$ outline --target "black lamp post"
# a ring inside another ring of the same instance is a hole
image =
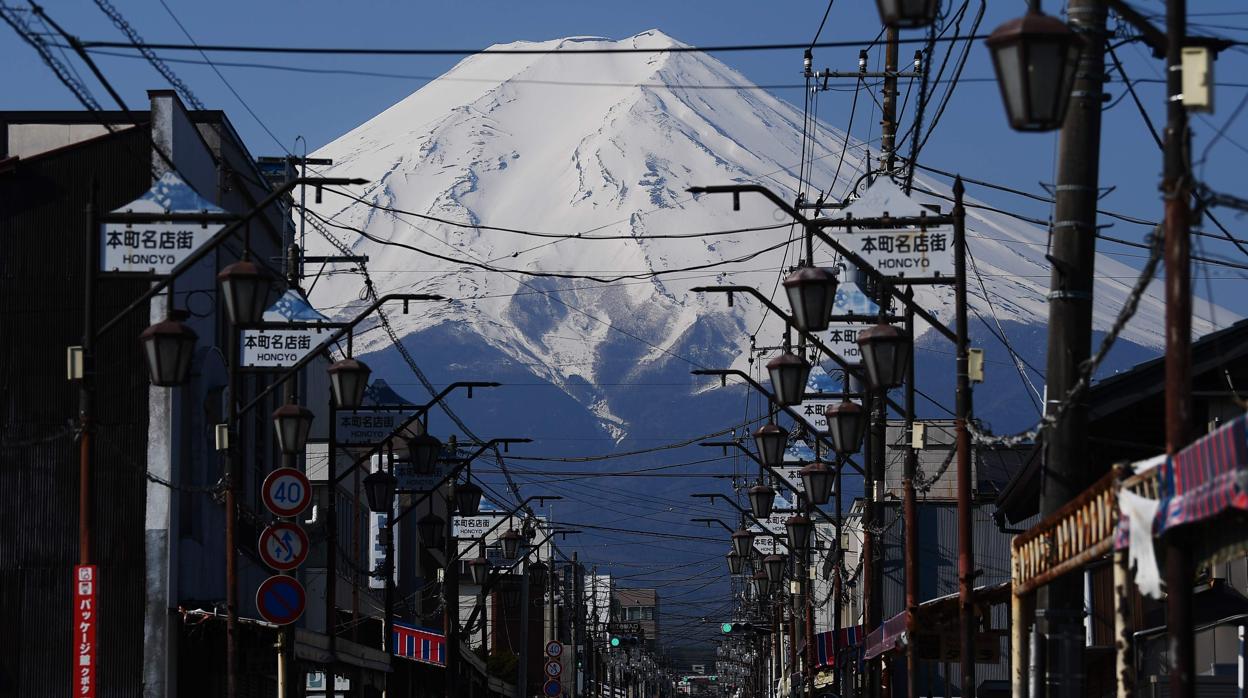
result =
[[[1062,126],[1071,93],[1081,48],[1081,40],[1063,21],[1041,13],[1035,1],[1024,16],[1009,21],[996,28],[986,41],[992,55],[994,68],[1011,126],[1020,131],[1051,131]]]
[[[731,538],[733,550],[742,560],[748,558],[751,552],[755,534],[744,528],[740,528],[732,533]]]
[[[788,433],[773,422],[761,426],[753,435],[760,459],[765,466],[773,468],[782,466],[784,453],[788,440]]]
[[[369,509],[375,513],[385,513],[389,516],[393,513],[397,482],[396,478],[388,472],[383,470],[377,470],[364,478],[363,483]]]
[[[271,283],[270,276],[249,260],[245,258],[226,266],[217,276],[230,320],[235,325],[255,324],[261,321],[268,306]]]
[[[304,452],[314,414],[303,406],[296,404],[285,404],[275,410],[272,416],[278,445],[282,453],[286,455],[297,455]]]
[[[805,466],[799,472],[803,482],[806,497],[811,504],[819,506],[827,503],[832,493],[834,481],[835,471],[822,462],[816,461]]]
[[[752,514],[757,519],[762,520],[769,517],[773,509],[776,490],[770,486],[760,483],[748,490],[748,497]]]
[[[858,333],[857,339],[871,386],[878,389],[886,389],[898,387],[904,382],[908,368],[910,353],[912,349],[911,342],[904,331],[892,325],[880,323]]]
[[[186,383],[189,379],[191,358],[197,341],[197,335],[189,326],[178,320],[169,318],[148,327],[140,335],[140,339],[148,365],[150,379],[153,385],[164,387],[178,386]]]
[[[473,584],[479,586],[483,586],[487,578],[490,567],[488,559],[482,556],[468,561],[468,566]]]
[[[790,352],[785,352],[768,362],[766,366],[770,376],[774,399],[778,404],[786,406],[798,406],[802,401],[811,367],[804,359]]]
[[[755,587],[759,597],[764,597],[768,595],[771,585],[770,579],[765,571],[760,570],[753,576]]]
[[[763,560],[763,565],[766,576],[771,583],[777,585],[782,582],[787,561],[785,557],[777,554],[766,556]]]
[[[791,548],[796,551],[806,549],[809,544],[813,527],[811,520],[803,514],[799,513],[787,519],[785,524],[789,542]]]
[[[734,549],[726,556],[730,574],[734,575],[741,574],[744,564],[744,558],[740,555]]]
[[[442,450],[442,443],[435,437],[425,432],[407,440],[408,451],[416,473],[425,475],[432,474]]]
[[[522,534],[514,528],[510,528],[499,537],[502,544],[502,553],[504,558],[509,561],[517,558],[520,543],[523,538]]]
[[[470,517],[478,514],[483,494],[482,488],[469,480],[455,485],[454,492],[455,506],[461,516]]]
[[[799,268],[787,277],[783,282],[792,312],[793,322],[799,329],[812,332],[822,331],[827,329],[835,302],[837,283],[837,277],[823,268],[806,266]]]
[[[338,409],[349,410],[356,409],[362,405],[364,396],[371,370],[366,364],[353,358],[345,358],[330,365],[327,370],[330,378],[331,390]]]
[[[848,401],[844,401],[825,410],[825,415],[834,450],[841,455],[848,455],[856,453],[861,449],[867,425],[867,415],[864,409],[858,404]]]
[[[916,28],[930,25],[935,19],[940,4],[939,0],[877,0],[878,8],[882,23],[888,27],[901,28]]]
[[[421,518],[417,523],[418,534],[424,547],[434,549],[441,547],[443,541],[443,537],[445,522],[441,517],[431,513]]]

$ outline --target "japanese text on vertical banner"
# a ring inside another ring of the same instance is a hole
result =
[[[75,567],[74,618],[74,646],[73,669],[74,695],[83,698],[94,698],[96,694],[97,651],[96,638],[98,586],[97,567],[93,565],[80,565]]]

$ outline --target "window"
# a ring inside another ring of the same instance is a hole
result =
[[[655,611],[654,607],[641,607],[641,619],[646,620],[654,620],[655,616],[654,610]]]
[[[642,609],[639,607],[630,607],[625,609],[625,618],[629,621],[637,621],[642,619]]]

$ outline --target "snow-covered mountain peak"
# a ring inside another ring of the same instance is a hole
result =
[[[393,319],[402,334],[454,321],[550,382],[619,380],[667,361],[744,366],[747,337],[775,338],[783,328],[756,304],[743,300],[730,309],[720,295],[689,292],[695,286],[717,283],[749,284],[771,294],[779,273],[801,254],[787,220],[759,197],[744,197],[737,213],[726,196],[689,196],[690,186],[744,182],[761,182],[788,200],[797,195],[802,114],[716,59],[700,53],[564,53],[561,49],[619,46],[660,48],[685,45],[656,29],[616,41],[593,36],[498,45],[548,53],[471,55],[438,79],[316,152],[335,161],[331,173],[366,178],[371,183],[354,189],[364,204],[329,195],[314,210],[344,228],[334,232],[368,257],[379,291],[432,291],[457,299],[457,303]],[[1047,318],[1048,263],[1044,257],[1046,232],[1005,216],[971,208],[968,234],[976,275],[971,301],[981,317],[1043,325]],[[843,133],[821,123],[805,189],[843,197],[864,173],[866,148],[855,142],[842,154]],[[1136,271],[1108,256],[1098,258],[1096,327],[1107,329],[1128,291]],[[320,279],[312,296],[318,307],[353,312],[361,279],[345,273]],[[1159,347],[1163,339],[1161,299],[1150,294],[1123,337],[1142,346]],[[943,318],[952,319],[952,296],[946,287],[920,287],[916,295]],[[605,422],[617,424],[608,399],[577,392]],[[945,185],[917,176],[918,189],[949,195]],[[947,199],[916,193],[918,203],[948,206]],[[828,249],[819,249],[816,262],[834,264]],[[309,237],[311,254],[330,251]],[[1197,332],[1211,329],[1207,320],[1196,319]],[[385,342],[376,332],[361,342]],[[371,240],[348,231],[363,229]]]

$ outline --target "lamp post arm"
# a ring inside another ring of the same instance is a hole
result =
[[[367,461],[374,455],[378,454],[384,444],[403,433],[405,429],[428,412],[434,406],[438,404],[448,395],[455,390],[461,388],[473,389],[478,388],[498,387],[502,384],[495,382],[471,381],[459,381],[448,385],[428,402],[422,405],[414,407],[413,414],[404,419],[386,438],[376,444],[366,453],[357,458],[351,465],[334,478],[335,483],[340,482],[355,469]]]
[[[254,398],[239,409],[240,416],[256,406],[278,387],[294,376],[328,349],[328,346],[349,332],[357,325],[387,302],[399,300],[406,301],[429,301],[448,300],[444,297],[436,294],[404,294],[400,293],[381,296],[350,321],[335,329],[333,333],[322,342],[325,349],[310,353],[301,359],[281,374]],[[237,337],[230,337],[228,341],[237,342]]]
[[[490,573],[482,586],[481,592],[482,596],[490,594],[497,579],[501,577],[504,572],[510,572],[523,562],[536,550],[546,543],[553,535],[565,535],[582,532],[575,529],[554,529],[535,545],[530,547],[529,551],[518,557],[517,560],[506,566],[491,569]],[[463,627],[471,627],[484,604],[477,604],[468,618],[464,621]]]
[[[690,372],[695,375],[735,375],[740,377],[775,404],[799,424],[804,421],[799,413],[790,406],[778,405],[775,401],[773,395],[744,372],[736,369],[696,369]],[[775,470],[766,466],[756,455],[737,442],[732,442],[743,450],[758,464],[774,474],[777,474]],[[812,429],[811,433],[822,442],[827,452],[835,452],[834,448],[823,439],[822,435]],[[861,474],[863,474],[862,468],[850,458],[844,457],[845,462]]]
[[[796,497],[800,497],[804,494],[780,472],[766,465],[752,452],[748,448],[736,441],[711,441],[698,444],[707,447],[721,447],[731,445],[738,448],[761,467],[768,472],[786,488],[790,490]],[[811,509],[822,518],[829,523],[836,525],[836,520],[818,507],[811,506]],[[844,462],[855,468],[858,472],[862,473],[861,467],[846,458]]]
[[[769,529],[762,521],[753,516],[752,512],[747,509],[742,507],[725,495],[718,493],[696,493],[689,496],[696,498],[705,498],[710,500],[713,504],[716,499],[721,499],[737,510],[743,517],[747,518],[775,540],[781,541],[780,537]]]
[[[736,531],[720,519],[711,517],[707,517],[705,518],[691,518],[690,521],[694,523],[707,523],[705,524],[715,523],[719,525],[731,534]]]
[[[555,495],[532,495],[523,500],[519,505],[509,511],[487,530],[483,532],[479,540],[481,547],[481,553],[484,558],[485,540],[489,534],[495,531],[504,523],[510,521],[511,517],[524,508],[531,502],[535,500],[560,500],[564,497]],[[458,553],[454,556],[453,561],[459,561],[467,551],[466,549],[463,553]],[[472,546],[470,545],[468,549],[470,550]]]
[[[886,281],[886,277],[860,256],[846,247],[822,230],[820,225],[806,217],[768,188],[754,184],[724,185],[688,188],[688,192],[695,194],[706,193],[731,193],[738,197],[740,193],[757,193],[764,196],[839,254],[847,261],[853,264],[876,282]],[[957,335],[931,313],[906,296],[897,284],[885,284],[890,294],[904,305],[913,309],[917,315],[952,342],[957,343]],[[902,218],[895,221],[901,224]]]
[[[414,510],[442,486],[458,475],[470,462],[498,444],[523,443],[530,443],[533,439],[525,438],[495,438],[488,441],[467,458],[459,459],[457,465],[433,487],[430,491],[423,494],[398,515],[394,518],[396,523]]]
[[[745,293],[752,296],[764,304],[773,313],[785,320],[788,326],[797,331],[799,335],[805,339],[847,372],[866,382],[867,378],[864,370],[861,366],[850,363],[823,343],[816,334],[799,328],[793,322],[791,316],[787,314],[757,289],[749,286],[727,285],[723,286],[707,286],[695,287],[690,290],[697,292]],[[889,406],[899,413],[904,413],[903,407],[885,396]],[[742,372],[737,372],[758,389],[763,390],[759,385]]]
[[[366,184],[367,180],[355,178],[347,178],[297,177],[281,185],[240,217],[235,219],[182,261],[173,267],[168,275],[156,282],[141,295],[99,328],[94,334],[97,339],[116,326],[130,313],[150,300],[173,283],[181,274],[204,258],[236,233],[241,227],[297,186],[306,185],[325,186],[329,185]]]

